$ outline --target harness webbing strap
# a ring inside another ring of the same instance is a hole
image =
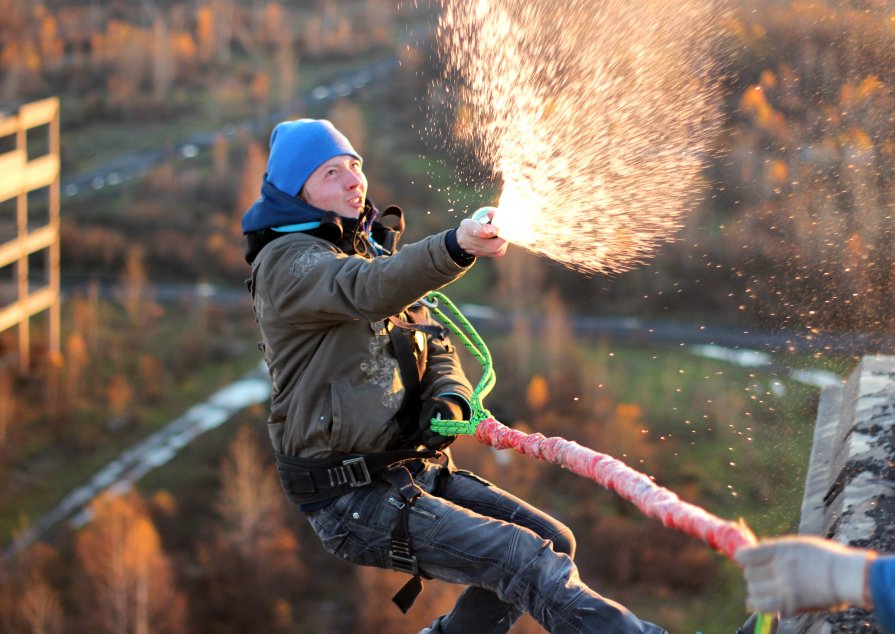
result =
[[[413,352],[408,333],[414,333],[391,320],[388,331],[395,354],[405,391],[401,405],[396,417],[401,428],[399,446],[409,446],[419,434],[419,424],[418,420],[421,407],[421,366]]]
[[[369,485],[377,474],[397,463],[416,459],[437,457],[439,452],[428,450],[418,451],[414,449],[406,449],[365,455],[348,455],[319,459],[306,459],[275,452],[277,473],[282,487],[290,500],[297,505],[309,504],[337,497],[357,488]]]
[[[401,500],[390,498],[389,502],[398,508],[398,518],[392,534],[389,555],[391,569],[409,574],[411,578],[391,599],[403,613],[407,613],[423,589],[423,583],[418,561],[413,551],[409,529],[409,521],[410,507],[421,494],[421,489],[414,483],[408,468],[400,466],[385,470],[381,475],[396,491]]]

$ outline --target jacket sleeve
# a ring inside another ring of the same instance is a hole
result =
[[[405,246],[393,256],[368,259],[358,256],[347,256],[326,242],[309,236],[297,235],[271,243],[256,261],[255,279],[258,290],[265,294],[267,304],[292,326],[298,328],[318,328],[352,320],[378,321],[399,313],[430,291],[438,289],[460,277],[469,268],[456,264],[446,247],[445,232]]]
[[[875,614],[879,623],[888,634],[895,634],[895,556],[881,556],[871,563],[870,572],[870,585]]]

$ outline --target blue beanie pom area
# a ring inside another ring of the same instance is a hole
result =
[[[330,121],[323,119],[300,119],[280,123],[274,129],[271,135],[267,175],[268,179],[275,187],[292,196],[296,196],[314,170],[329,159],[341,155],[349,155],[362,160],[347,138],[333,126]]]

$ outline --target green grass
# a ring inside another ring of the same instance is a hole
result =
[[[698,357],[671,348],[647,350],[610,346],[599,349],[599,354],[614,354],[607,366],[607,383],[624,401],[640,404],[644,412],[644,421],[653,439],[664,437],[659,444],[665,447],[655,466],[668,480],[664,483],[672,489],[686,478],[696,478],[706,510],[730,520],[742,517],[758,536],[771,536],[797,530],[804,480],[810,453],[818,390],[761,369],[745,369]],[[663,624],[676,632],[730,632],[743,620],[743,582],[736,566],[720,557],[717,580],[699,597],[677,598],[687,605],[676,625]],[[774,380],[786,388],[785,396],[767,395],[767,385]],[[653,603],[650,609],[660,616],[665,609],[665,599]]]

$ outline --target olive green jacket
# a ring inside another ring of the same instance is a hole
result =
[[[395,417],[403,401],[405,389],[389,335],[389,317],[398,315],[429,292],[460,278],[467,269],[454,261],[445,247],[445,232],[402,247],[395,255],[370,258],[345,254],[330,242],[300,232],[282,236],[265,246],[253,262],[251,284],[255,314],[262,336],[262,347],[272,382],[271,408],[267,426],[276,451],[305,458],[320,458],[333,454],[378,452],[394,448],[401,430]],[[427,362],[421,381],[421,399],[450,393],[468,400],[472,391],[450,341],[415,333],[415,355],[427,347]]]

